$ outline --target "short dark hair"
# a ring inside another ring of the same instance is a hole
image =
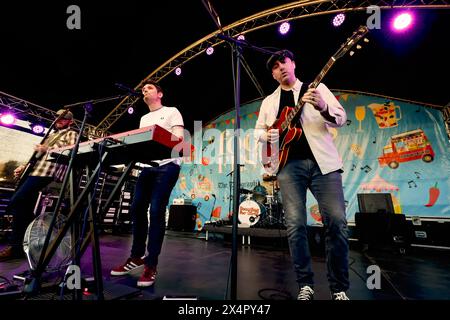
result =
[[[272,69],[276,61],[284,62],[284,59],[287,57],[291,59],[293,62],[294,58],[294,54],[290,51],[286,49],[282,49],[284,50],[280,50],[273,53],[266,63],[266,66],[269,71],[272,71]]]
[[[152,80],[147,80],[142,83],[142,87],[148,84],[151,85],[156,86],[154,87],[158,90],[156,91],[159,92],[164,93],[162,88],[159,84]]]

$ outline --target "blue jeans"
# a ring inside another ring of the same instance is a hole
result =
[[[169,163],[159,167],[151,167],[143,169],[137,181],[130,210],[133,226],[132,230],[133,234],[133,242],[131,252],[131,257],[135,258],[144,256],[146,247],[146,241],[148,236],[147,248],[148,254],[144,259],[145,265],[156,267],[158,263],[158,257],[161,251],[166,225],[165,214],[171,192],[177,181],[180,170],[180,166],[173,163]],[[150,225],[147,213],[150,204]]]
[[[278,176],[285,212],[288,241],[291,255],[293,262],[298,284],[300,288],[305,285],[314,286],[313,275],[311,267],[311,257],[308,243],[307,230],[307,220],[306,197],[308,187],[317,200],[325,229],[325,240],[328,282],[332,292],[346,291],[349,287],[348,272],[348,233],[342,184],[341,172],[336,171],[323,175],[315,161],[308,160],[289,160]]]
[[[12,229],[12,233],[10,239],[10,244],[16,251],[22,248],[25,232],[28,226],[35,217],[33,211],[40,191],[54,180],[52,177],[46,177],[28,176],[24,182],[14,194],[10,200],[7,212],[13,216]]]

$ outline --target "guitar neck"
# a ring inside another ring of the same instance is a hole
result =
[[[294,119],[299,116],[301,110],[305,103],[301,100],[301,97],[299,97],[299,101],[293,109],[286,118],[281,127],[283,131],[289,127],[293,119]],[[333,57],[328,60],[327,64],[323,67],[321,71],[316,77],[313,82],[309,85],[309,88],[317,88],[319,84],[320,84],[322,80],[331,68],[335,62],[335,60]]]

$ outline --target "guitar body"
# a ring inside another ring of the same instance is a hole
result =
[[[282,125],[286,120],[289,114],[295,110],[291,107],[284,107],[279,117],[269,129],[277,129],[279,132],[279,141],[278,148],[276,148],[276,144],[266,143],[263,145],[262,154],[262,161],[265,171],[270,174],[275,174],[285,166],[289,153],[289,149],[292,144],[293,143],[299,140],[302,134],[302,129],[297,127],[291,122],[287,128],[283,130]]]
[[[292,144],[299,140],[302,134],[302,129],[298,128],[297,125],[301,110],[304,104],[300,98],[299,101],[295,107],[284,107],[279,117],[269,129],[277,129],[279,132],[279,140],[278,144],[264,143],[263,145],[261,158],[264,169],[269,174],[275,174],[285,166],[289,153],[289,149]],[[330,58],[324,67],[314,80],[308,86],[308,88],[317,88],[323,78],[334,64],[336,60],[340,58],[351,48],[369,31],[367,26],[361,25],[341,46],[337,52]]]

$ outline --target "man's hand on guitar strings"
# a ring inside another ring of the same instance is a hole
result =
[[[302,98],[303,102],[309,103],[314,106],[314,108],[320,112],[324,112],[326,109],[327,105],[325,101],[323,99],[320,93],[317,89],[309,88]]]

